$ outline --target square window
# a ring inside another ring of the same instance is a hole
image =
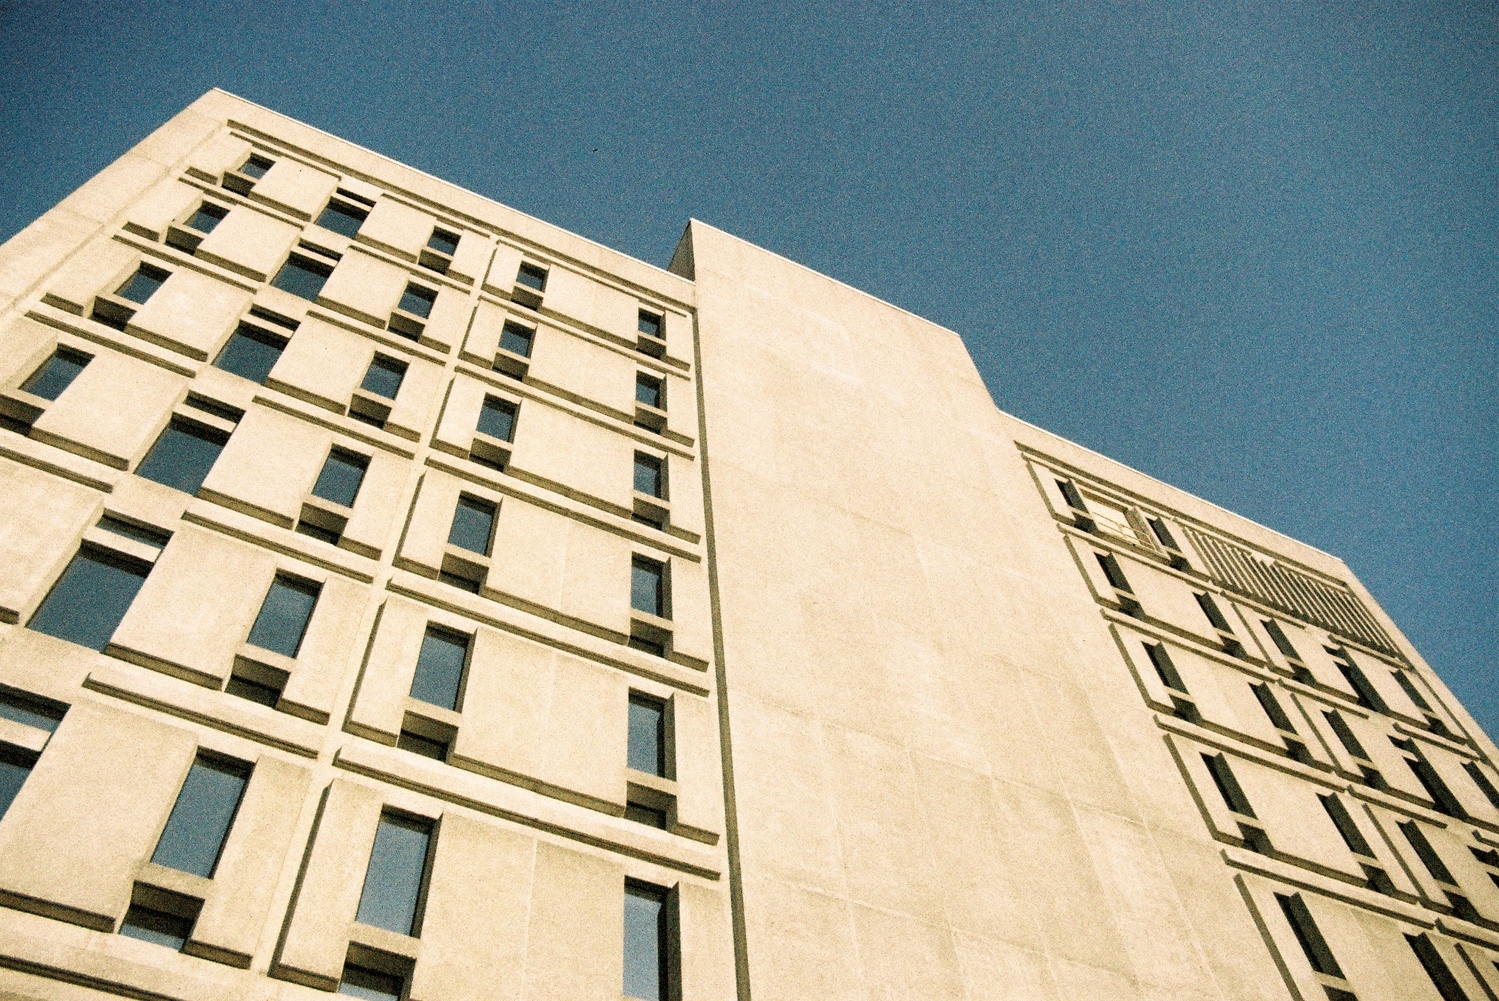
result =
[[[351,507],[356,499],[369,462],[369,458],[337,448],[330,451],[312,492],[314,496],[345,507]]]
[[[493,397],[486,396],[479,415],[478,428],[480,432],[502,441],[510,442],[513,438],[518,409],[514,403]]]
[[[320,593],[320,585],[283,574],[277,574],[266,596],[248,639],[251,644],[292,658],[296,657]]]
[[[340,983],[338,993],[372,1001],[400,1001],[405,987],[404,981],[401,977],[346,962]]]
[[[638,332],[657,339],[662,338],[663,319],[661,315],[641,309],[638,313]]]
[[[122,298],[141,304],[145,304],[170,276],[170,272],[158,267],[142,263],[131,277],[117,289],[115,294]]]
[[[205,200],[199,206],[185,224],[186,228],[205,234],[211,233],[214,229],[228,214],[228,208]]]
[[[351,238],[356,235],[368,215],[368,211],[337,199],[332,199],[316,221],[318,226]]]
[[[415,936],[419,929],[419,906],[424,886],[432,829],[430,822],[386,811],[381,815],[356,916],[357,921],[404,935]]]
[[[102,651],[125,615],[149,572],[149,568],[105,550],[88,548],[79,550],[28,623],[28,628],[96,650]]]
[[[256,179],[262,178],[274,164],[274,161],[257,154],[252,154],[240,168],[240,173]]]
[[[634,458],[634,490],[658,498],[664,498],[663,460],[637,451]]]
[[[548,274],[548,269],[529,263],[522,263],[519,268],[516,283],[539,292],[544,291]]]
[[[286,339],[255,326],[242,322],[226,344],[215,362],[215,367],[262,385],[279,359],[287,343]]]
[[[419,317],[426,318],[430,316],[437,295],[436,291],[410,282],[406,288],[399,303],[398,308]]]
[[[657,409],[665,409],[662,379],[643,373],[637,373],[636,388],[636,401],[647,406]]]
[[[534,330],[508,320],[503,326],[500,343],[502,349],[523,357],[530,357],[534,335]]]
[[[632,691],[629,698],[628,744],[627,763],[630,768],[653,775],[666,777],[667,769],[666,709],[664,701]]]
[[[174,417],[135,472],[139,476],[190,494],[196,494],[223,449],[228,437],[216,429],[211,429],[179,417]]]
[[[469,649],[469,638],[430,626],[425,633],[410,691],[411,697],[435,706],[456,711],[458,707],[463,677]]]
[[[666,569],[663,563],[641,556],[635,556],[632,560],[631,599],[633,609],[660,618],[670,618],[666,600]]]
[[[463,549],[485,555],[489,554],[495,515],[495,505],[468,495],[461,495],[457,504],[450,532],[449,543]]]
[[[92,356],[66,348],[59,347],[47,361],[20,386],[21,390],[46,400],[55,401],[91,360]]]
[[[132,903],[119,929],[120,934],[177,950],[181,949],[191,935],[194,921],[188,918],[153,909]]]
[[[37,754],[12,745],[0,743],[0,820],[4,817],[38,759]]]
[[[427,244],[428,248],[435,250],[443,254],[451,256],[456,252],[460,236],[439,228],[435,228]]]
[[[226,842],[251,771],[250,764],[200,753],[188,774],[151,858],[153,863],[205,878],[212,878],[223,847]]]
[[[408,367],[406,363],[380,355],[375,355],[361,384],[362,389],[375,395],[394,400],[400,388]]]
[[[278,289],[311,301],[315,301],[333,270],[330,266],[300,255],[292,254],[271,283]]]

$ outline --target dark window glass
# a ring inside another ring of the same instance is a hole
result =
[[[20,724],[49,732],[55,732],[68,706],[21,693],[0,691],[0,717]]]
[[[1315,972],[1342,979],[1343,974],[1320,932],[1303,900],[1299,894],[1288,895],[1276,894],[1276,898]]]
[[[204,201],[197,209],[187,222],[185,227],[204,234],[210,233],[228,214],[228,209],[219,205]]]
[[[1167,687],[1180,692],[1188,691],[1164,646],[1160,644],[1147,644],[1146,649],[1154,667],[1161,680]]]
[[[1338,653],[1343,659],[1338,665],[1340,671],[1356,694],[1361,705],[1376,712],[1388,713],[1388,706],[1360,668],[1353,661],[1344,649]]]
[[[666,776],[665,704],[659,700],[637,693],[631,693],[629,701],[628,767],[657,776]]]
[[[381,816],[356,917],[359,922],[406,935],[413,935],[417,931],[418,911],[424,880],[431,830],[431,823],[386,812]]]
[[[1300,660],[1299,654],[1286,635],[1280,624],[1274,620],[1261,620],[1266,632],[1271,638],[1278,650],[1285,656],[1293,660]]]
[[[1164,521],[1158,518],[1151,517],[1149,521],[1149,525],[1161,544],[1169,550],[1178,551],[1179,547]]]
[[[630,801],[626,805],[625,820],[662,830],[667,829],[667,815],[665,810]]]
[[[114,293],[120,297],[143,305],[157,291],[170,275],[168,271],[146,264],[141,264],[136,272]]]
[[[241,167],[240,172],[248,176],[258,179],[263,177],[270,168],[274,165],[274,161],[259,155],[251,155]]]
[[[434,230],[428,242],[428,247],[444,254],[450,255],[455,254],[459,240],[458,236],[439,228]]]
[[[197,425],[185,420],[174,418],[136,470],[136,475],[190,494],[196,494],[223,449],[226,440],[222,432]]]
[[[1397,682],[1410,700],[1419,708],[1426,712],[1432,712],[1431,706],[1404,671],[1396,670],[1392,673]]]
[[[272,284],[277,288],[310,301],[315,301],[332,271],[331,267],[301,256],[292,255],[280,270]]]
[[[91,356],[60,347],[39,369],[22,384],[21,389],[46,400],[55,401],[90,361]]]
[[[216,360],[215,367],[247,379],[258,384],[263,384],[281,355],[286,343],[284,339],[252,325],[241,323]]]
[[[1346,808],[1336,795],[1318,795],[1323,806],[1350,850],[1357,854],[1367,857],[1373,857],[1373,852]]]
[[[468,638],[429,627],[424,637],[410,693],[413,698],[450,710],[457,710],[468,649]]]
[[[1346,750],[1355,757],[1368,760],[1368,755],[1344,719],[1334,710],[1324,711],[1324,716]]]
[[[1222,632],[1230,632],[1228,623],[1211,595],[1204,593],[1194,593],[1197,602],[1212,626]]]
[[[37,759],[34,753],[6,744],[0,744],[0,820],[3,818],[29,775]]]
[[[1415,746],[1414,742],[1396,742],[1398,746],[1403,746],[1415,757],[1407,757],[1406,761],[1412,772],[1431,798],[1438,811],[1455,818],[1464,818],[1467,813],[1441,777]]]
[[[496,508],[492,504],[466,495],[461,495],[456,508],[448,543],[473,552],[488,555]]]
[[[95,550],[79,550],[27,625],[31,629],[101,651],[128,610],[146,577],[149,569]]]
[[[414,284],[408,284],[399,303],[399,308],[414,315],[425,318],[429,317],[436,298],[436,291]]]
[[[320,590],[317,584],[278,574],[273,581],[249,636],[249,643],[291,658],[295,658],[316,604]]]
[[[1202,757],[1225,802],[1231,810],[1244,816],[1252,818],[1256,816],[1253,810],[1230,768],[1226,758],[1223,754],[1211,755],[1203,754]]]
[[[662,461],[658,458],[636,452],[634,460],[634,489],[650,496],[659,498],[663,496]]]
[[[668,617],[668,610],[665,606],[665,569],[662,563],[646,558],[637,556],[632,561],[631,595],[632,607],[636,610],[660,617]]]
[[[330,451],[313,490],[314,496],[351,508],[357,497],[369,461],[367,457],[361,456],[335,448]]]
[[[1456,885],[1455,879],[1425,835],[1417,823],[1409,821],[1400,823],[1398,826],[1429,872],[1436,880],[1451,885]]]
[[[1131,593],[1133,592],[1115,556],[1111,554],[1095,554],[1109,584],[1115,589],[1122,592]]]
[[[636,385],[636,400],[640,403],[658,409],[663,409],[662,394],[662,384],[660,379],[643,373],[638,373]]]
[[[1456,980],[1435,946],[1425,934],[1415,935],[1407,934],[1405,937],[1444,1001],[1469,1001],[1468,996]]]
[[[658,338],[662,337],[662,316],[641,309],[638,314],[638,331],[649,336]]]
[[[404,989],[404,982],[401,977],[346,963],[338,993],[372,1001],[399,1001]]]
[[[366,211],[336,200],[331,200],[316,222],[318,226],[349,237],[355,236],[368,215]]]
[[[249,776],[250,766],[239,762],[230,762],[199,754],[189,772],[151,859],[153,863],[206,878],[212,877],[236,813]]]
[[[1251,688],[1273,726],[1280,730],[1291,733],[1297,732],[1291,721],[1268,686],[1261,684],[1253,684]]]
[[[500,440],[510,442],[513,437],[517,413],[516,404],[493,397],[486,397],[482,406],[477,428],[480,432]]]
[[[106,515],[101,517],[97,527],[118,535],[143,543],[159,550],[163,549],[171,537],[169,533]]]
[[[1463,768],[1494,808],[1499,809],[1499,790],[1484,772],[1480,766],[1473,762],[1464,762]]]
[[[547,280],[547,269],[527,263],[521,263],[516,280],[517,284],[531,288],[537,291],[543,291]]]
[[[524,357],[530,357],[534,335],[534,330],[508,320],[503,326],[500,343],[500,347],[505,350]]]
[[[181,949],[192,932],[193,920],[184,917],[155,910],[133,903],[119,929],[120,934],[177,950]]]
[[[373,394],[389,399],[395,399],[407,370],[407,365],[402,362],[382,356],[376,355],[372,361],[361,384],[361,388]]]
[[[447,742],[430,738],[408,730],[401,730],[397,742],[397,748],[421,755],[432,759],[443,761],[447,758],[449,746]]]
[[[663,1001],[670,996],[668,983],[666,890],[627,881],[625,895],[624,918],[624,948],[623,995],[643,1001]]]
[[[1072,480],[1058,479],[1056,481],[1059,489],[1070,507],[1075,510],[1086,511],[1086,507],[1082,497]]]

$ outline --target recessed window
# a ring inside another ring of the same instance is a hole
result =
[[[379,355],[375,355],[367,371],[361,384],[362,389],[375,395],[394,400],[400,388],[408,367],[405,362]]]
[[[251,769],[249,764],[200,753],[191,768],[151,858],[153,863],[205,878],[212,878],[238,809]]]
[[[356,499],[369,462],[369,458],[335,447],[330,451],[312,492],[314,496],[345,507],[352,507]]]
[[[1272,619],[1262,620],[1263,627],[1281,654],[1289,659],[1297,661],[1301,659],[1299,654],[1279,623]]]
[[[1405,672],[1401,670],[1393,670],[1392,674],[1398,684],[1413,704],[1423,711],[1429,713],[1433,711],[1430,705]]]
[[[1264,684],[1252,684],[1251,688],[1266,715],[1272,723],[1275,728],[1284,732],[1295,733],[1296,731],[1291,721],[1268,686]]]
[[[196,494],[223,449],[228,436],[216,429],[212,429],[175,416],[136,470],[136,475],[190,494]]]
[[[1145,648],[1159,678],[1167,687],[1186,694],[1187,689],[1163,644],[1146,644]]]
[[[425,633],[410,691],[411,697],[448,710],[457,710],[469,648],[469,638],[445,630],[429,627]]]
[[[652,497],[663,498],[665,484],[663,462],[660,458],[636,451],[634,458],[634,490]]]
[[[1203,754],[1202,757],[1224,801],[1233,812],[1252,818],[1256,816],[1248,800],[1232,772],[1225,756],[1221,753],[1214,755]]]
[[[1369,760],[1367,753],[1347,723],[1336,710],[1326,710],[1324,715],[1335,734],[1348,752],[1353,756],[1360,759]]]
[[[338,993],[372,1001],[400,1001],[405,988],[404,979],[398,976],[346,962],[340,984]]]
[[[358,922],[413,937],[419,933],[420,905],[425,883],[432,827],[430,822],[387,811],[381,815],[356,916]]]
[[[333,270],[331,266],[294,253],[282,267],[272,283],[275,287],[291,294],[310,301],[315,301]]]
[[[628,766],[635,770],[658,776],[666,776],[667,766],[666,707],[664,701],[633,691],[629,698]]]
[[[408,283],[397,308],[419,317],[426,318],[430,316],[437,295],[437,291],[414,283]]]
[[[284,574],[277,574],[265,598],[247,642],[261,648],[292,658],[296,657],[320,593],[320,585]]]
[[[32,728],[55,732],[67,709],[66,705],[27,694],[0,688],[0,717]]]
[[[1416,935],[1406,934],[1405,938],[1410,945],[1443,1001],[1469,1001],[1467,993],[1463,990],[1433,942],[1425,933]]]
[[[1151,516],[1148,521],[1153,533],[1164,548],[1174,551],[1179,551],[1179,547],[1168,527],[1162,519]]]
[[[91,548],[80,549],[28,623],[28,628],[96,650],[102,651],[125,615],[149,572],[149,567],[109,552]]]
[[[396,745],[398,749],[408,751],[432,759],[440,761],[446,761],[450,745],[448,741],[435,739],[404,728],[400,733]]]
[[[640,636],[630,635],[627,645],[631,648],[658,657],[665,657],[665,647],[662,643]]]
[[[663,316],[643,309],[638,311],[638,332],[658,339],[663,336]]]
[[[3,818],[28,777],[38,758],[36,753],[13,745],[0,743],[0,821]]]
[[[272,708],[278,704],[281,694],[280,688],[234,673],[225,686],[225,692],[230,695]]]
[[[477,429],[482,433],[502,441],[512,442],[518,410],[517,406],[513,403],[487,395],[481,408]]]
[[[642,372],[637,374],[636,385],[636,401],[647,406],[657,409],[665,409],[663,387],[661,379]]]
[[[456,252],[460,236],[439,228],[435,228],[427,244],[429,248],[450,256]]]
[[[212,202],[204,201],[199,206],[185,224],[186,228],[205,234],[211,233],[214,229],[227,215],[229,210],[225,207]]]
[[[1133,592],[1114,554],[1096,554],[1096,558],[1102,569],[1109,584],[1117,591],[1128,593]]]
[[[668,819],[666,810],[644,804],[630,799],[627,803],[624,816],[627,821],[662,830],[666,830],[668,826]]]
[[[1391,742],[1409,756],[1405,759],[1409,768],[1432,800],[1437,810],[1453,818],[1462,819],[1466,817],[1466,812],[1439,774],[1430,764],[1414,740],[1404,740],[1391,737]]]
[[[273,165],[274,161],[257,154],[252,154],[240,168],[240,173],[256,179],[262,178]]]
[[[641,556],[635,556],[632,560],[631,595],[632,608],[650,615],[662,618],[670,618],[666,600],[666,569],[663,563]]]
[[[316,221],[318,226],[351,238],[356,235],[368,215],[368,210],[337,199],[332,199]]]
[[[1463,767],[1466,772],[1493,807],[1499,810],[1499,790],[1476,762],[1464,762]]]
[[[1087,511],[1086,506],[1081,494],[1072,480],[1068,479],[1057,479],[1056,483],[1064,498],[1072,510]]]
[[[503,327],[500,342],[501,349],[523,357],[530,357],[535,331],[512,321],[507,321]]]
[[[115,295],[138,304],[145,304],[170,276],[170,272],[158,267],[142,263],[131,277],[117,289]]]
[[[529,263],[522,263],[519,268],[516,283],[539,292],[544,291],[548,274],[548,269]]]
[[[55,401],[92,359],[89,355],[66,348],[59,347],[47,361],[20,386],[21,390],[46,400]]]
[[[194,919],[144,906],[140,904],[132,904],[121,924],[119,934],[164,946],[174,950],[181,950],[193,931]]]
[[[1299,894],[1285,895],[1276,893],[1275,897],[1313,969],[1318,973],[1341,979],[1344,975],[1316,924],[1304,901]]]
[[[1374,858],[1374,853],[1339,797],[1334,794],[1322,795],[1318,794],[1324,808],[1350,850],[1359,856]]]
[[[672,996],[670,979],[671,955],[676,944],[670,941],[670,923],[668,919],[668,890],[628,879],[625,889],[624,920],[623,996],[641,1001],[664,1001]]]
[[[461,495],[456,507],[448,541],[451,545],[484,555],[489,555],[496,510],[494,504],[466,495]]]
[[[1224,616],[1211,595],[1206,593],[1194,593],[1197,602],[1212,626],[1218,631],[1226,633],[1231,632],[1228,621]]]
[[[285,338],[250,324],[242,322],[226,344],[214,364],[218,368],[262,385],[281,356],[287,342]]]

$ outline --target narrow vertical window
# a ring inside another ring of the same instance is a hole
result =
[[[1499,810],[1499,790],[1476,762],[1464,762],[1463,767],[1466,772],[1493,807]]]
[[[320,585],[283,574],[277,574],[264,600],[248,640],[253,645],[293,658],[297,656],[320,593]]]
[[[1335,710],[1325,710],[1324,715],[1332,729],[1350,755],[1363,760],[1370,760],[1366,751],[1341,715]]]
[[[226,842],[251,771],[249,764],[199,753],[181,790],[151,859],[153,863],[205,878],[212,878]]]
[[[429,626],[424,636],[410,692],[412,698],[449,710],[458,710],[463,678],[469,650],[469,637]]]
[[[666,571],[663,563],[641,556],[635,556],[632,561],[631,595],[632,609],[661,618],[670,618],[666,597]]]
[[[135,471],[136,475],[189,494],[196,494],[221,453],[228,437],[223,432],[180,417],[174,416]]]
[[[669,933],[668,890],[627,879],[625,890],[623,988],[623,996],[641,1001],[664,1001],[671,997],[671,973],[673,944]]]
[[[67,348],[59,347],[47,361],[20,386],[21,390],[46,400],[55,401],[92,359],[89,355]]]
[[[1449,885],[1457,885],[1454,877],[1417,823],[1412,821],[1398,823],[1399,829],[1434,879]]]
[[[1165,522],[1159,517],[1149,517],[1148,523],[1153,533],[1164,548],[1173,551],[1179,551],[1179,546],[1173,536]]]
[[[1284,732],[1295,733],[1296,731],[1291,721],[1268,686],[1264,684],[1252,684],[1251,688],[1265,713],[1275,728]]]
[[[1206,593],[1194,593],[1197,602],[1212,626],[1217,630],[1224,633],[1231,632],[1228,621],[1222,613],[1213,597]]]
[[[512,442],[518,411],[517,407],[514,403],[487,395],[481,408],[477,429],[482,433],[501,441]]]
[[[634,489],[651,497],[660,498],[665,497],[664,484],[664,463],[662,459],[636,451],[634,458]]]
[[[330,451],[312,492],[314,496],[345,507],[352,507],[356,499],[369,462],[369,458],[335,447]]]
[[[1074,482],[1069,479],[1057,479],[1056,483],[1064,498],[1072,510],[1087,511],[1086,506],[1081,494]]]
[[[657,409],[665,409],[665,404],[662,380],[658,378],[645,373],[637,373],[636,386],[636,401],[649,407]]]
[[[1358,855],[1373,858],[1374,854],[1369,845],[1339,797],[1334,794],[1319,795],[1319,799],[1349,849]]]
[[[432,826],[429,821],[387,811],[381,815],[356,916],[359,922],[409,936],[418,936],[420,931],[421,905],[425,887]]]
[[[1426,934],[1412,935],[1407,934],[1405,938],[1412,948],[1421,964],[1444,1001],[1469,1001],[1468,996],[1459,984],[1434,944]]]
[[[1360,704],[1373,711],[1388,714],[1389,707],[1361,669],[1352,659],[1345,650],[1338,650],[1341,659],[1338,663],[1338,668],[1355,693]]]
[[[663,337],[663,317],[659,314],[642,309],[638,311],[638,332],[647,336],[659,339]]]
[[[1224,801],[1233,812],[1252,818],[1256,816],[1248,800],[1232,772],[1225,756],[1221,753],[1216,755],[1203,754],[1202,757]]]
[[[1401,670],[1393,670],[1392,675],[1411,702],[1424,712],[1430,713],[1433,711],[1430,705],[1405,672]]]
[[[658,699],[636,692],[631,692],[629,700],[628,764],[630,768],[650,774],[665,777],[667,773],[666,704]]]
[[[1110,585],[1117,591],[1133,594],[1132,590],[1116,558],[1113,554],[1094,553]]]
[[[28,628],[96,650],[103,650],[126,613],[149,573],[149,566],[105,550],[89,547],[80,549],[27,624]]]
[[[1262,624],[1266,632],[1270,637],[1277,648],[1283,655],[1289,659],[1297,661],[1301,659],[1299,654],[1288,638],[1280,624],[1272,619],[1264,619]]]
[[[1275,894],[1277,901],[1312,967],[1316,972],[1341,979],[1344,975],[1300,894],[1285,895]]]
[[[448,541],[452,545],[487,556],[490,552],[495,515],[495,505],[468,495],[461,495],[456,507]]]
[[[1466,812],[1459,801],[1438,773],[1430,764],[1417,746],[1415,740],[1398,740],[1392,737],[1392,742],[1407,754],[1406,761],[1413,774],[1428,794],[1439,811],[1451,817],[1461,819],[1466,817]]]

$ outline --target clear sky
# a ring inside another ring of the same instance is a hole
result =
[[[225,89],[662,266],[691,215],[950,327],[963,336],[1000,408],[1344,558],[1490,733],[1499,737],[1499,594],[1490,529],[1499,513],[1499,10],[1493,3],[981,4],[568,4],[0,3],[0,239],[6,238],[211,86]]]

